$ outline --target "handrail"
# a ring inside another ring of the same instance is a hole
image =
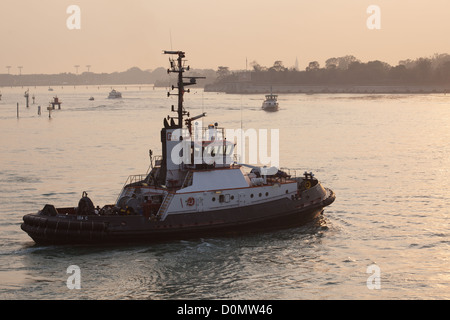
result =
[[[125,182],[117,198],[115,203],[117,204],[118,201],[125,187],[130,184],[135,183],[142,181],[146,180],[144,179],[149,175],[145,174],[139,174],[137,175],[130,175]]]

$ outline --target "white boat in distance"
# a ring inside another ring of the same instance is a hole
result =
[[[264,100],[262,107],[263,110],[268,111],[278,111],[278,95],[272,93],[272,87],[270,87],[270,94],[267,94],[266,96],[266,100]]]
[[[278,96],[271,93],[271,94],[265,96],[266,99],[265,100],[262,105],[262,109],[266,111],[276,111],[279,109],[279,105],[277,100]]]
[[[122,94],[114,89],[109,93],[108,99],[117,99],[122,98]]]

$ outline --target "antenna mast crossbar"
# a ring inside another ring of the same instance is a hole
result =
[[[181,51],[164,51],[163,54],[176,55],[179,57],[175,60],[171,58],[169,59],[171,67],[166,71],[169,73],[178,73],[177,87],[172,86],[172,90],[177,89],[179,93],[175,94],[168,93],[168,97],[171,95],[178,95],[178,106],[177,110],[178,116],[178,124],[175,126],[178,128],[183,128],[183,116],[189,114],[183,109],[184,93],[186,92],[190,93],[190,90],[185,90],[185,86],[196,85],[196,79],[205,79],[205,77],[184,77],[183,73],[190,70],[190,66],[184,67],[185,57],[185,52]],[[184,79],[189,79],[189,82],[184,82],[183,78]]]

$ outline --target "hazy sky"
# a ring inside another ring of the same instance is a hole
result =
[[[86,65],[92,65],[91,72],[123,71],[135,66],[145,70],[167,65],[167,57],[160,53],[166,49],[182,50],[187,52],[190,65],[194,68],[216,68],[220,65],[228,66],[232,69],[244,69],[249,62],[256,61],[263,66],[272,66],[274,61],[281,60],[287,68],[293,66],[297,57],[302,70],[310,61],[317,60],[322,66],[327,58],[351,54],[363,61],[380,60],[396,65],[402,59],[430,56],[436,53],[450,53],[450,0],[225,0],[55,0],[0,0],[0,73],[7,73],[6,65],[12,66],[11,73],[18,73],[18,66],[23,66],[23,73],[48,73],[75,72],[74,65],[80,65],[80,72],[86,71]],[[71,15],[65,12],[70,5],[78,5],[81,10],[81,30],[69,30],[65,22]],[[372,15],[366,11],[371,4],[381,8],[381,30],[369,30],[365,22]]]

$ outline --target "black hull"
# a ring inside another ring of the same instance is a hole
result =
[[[192,213],[188,214],[170,215],[163,221],[150,221],[142,216],[74,216],[67,215],[47,216],[40,214],[31,214],[24,216],[24,223],[20,226],[37,244],[93,244],[132,243],[136,242],[149,243],[162,241],[246,234],[301,226],[317,218],[322,212],[324,207],[332,203],[335,198],[332,192],[329,197],[318,203],[303,207],[296,201],[285,199],[259,205],[216,211]]]

